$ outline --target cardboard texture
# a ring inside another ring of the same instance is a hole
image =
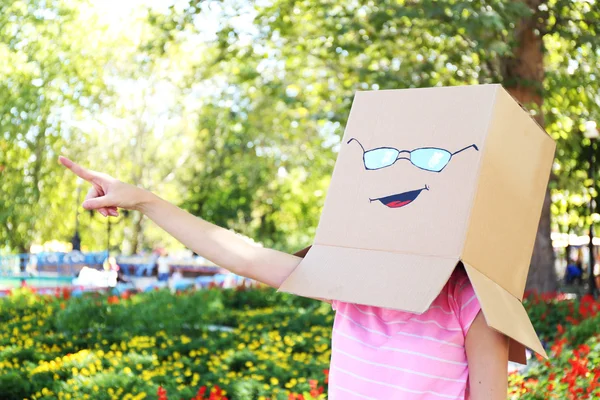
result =
[[[525,363],[525,346],[547,357],[521,303],[541,211],[556,144],[519,104],[499,85],[471,86],[356,92],[313,246],[298,253],[304,259],[281,286],[280,290],[315,298],[331,299],[420,313],[426,311],[459,263],[464,265],[480,302],[487,324],[511,338],[510,360]]]

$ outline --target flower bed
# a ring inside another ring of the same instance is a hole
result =
[[[304,400],[325,398],[333,312],[328,304],[279,293],[267,289],[194,291],[173,295],[163,290],[134,295],[112,296],[90,294],[71,299],[67,291],[55,296],[39,296],[21,288],[0,301],[0,391],[3,399],[209,399],[213,400],[262,399]],[[596,335],[600,328],[599,303],[586,296],[580,301],[562,299],[558,296],[532,296],[524,302],[553,357],[552,362],[536,361],[523,373],[510,375],[511,399],[567,399],[596,398],[600,397],[600,346]]]
[[[587,294],[579,300],[568,300],[564,296],[548,294],[544,295],[530,294],[524,303],[537,331],[549,347],[550,360],[544,360],[538,357],[536,362],[528,369],[520,374],[512,374],[509,378],[511,399],[566,399],[571,400],[600,398],[600,342],[598,334],[600,334],[600,303]]]
[[[198,390],[204,386],[208,398],[217,384],[223,390],[222,395],[234,399],[274,398],[287,400],[292,395],[308,393],[317,385],[323,387],[330,353],[329,344],[333,314],[329,305],[262,289],[239,291],[214,289],[173,295],[163,290],[123,297],[96,295],[65,299],[69,293],[62,293],[60,298],[37,296],[23,289],[0,301],[0,390],[3,399],[113,399],[158,398],[160,387],[163,394],[178,399],[198,398]]]

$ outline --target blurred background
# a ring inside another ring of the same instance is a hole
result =
[[[596,1],[384,1],[380,2],[310,1],[140,1],[21,0],[0,2],[0,255],[76,250],[131,255],[163,248],[178,249],[178,244],[137,212],[124,212],[121,217],[106,220],[80,208],[87,187],[67,173],[56,161],[59,154],[147,189],[212,222],[227,227],[270,247],[292,252],[311,243],[354,91],[447,85],[502,83],[558,142],[556,160],[539,229],[528,287],[542,291],[555,290],[570,260],[588,273],[596,258],[587,247],[598,220],[596,142],[600,117],[598,30],[600,14]]]
[[[542,216],[528,287],[543,291],[554,290],[570,259],[588,273],[596,258],[589,250],[577,251],[590,243],[598,219],[596,141],[600,119],[598,31],[600,15],[596,1],[521,1],[463,2],[399,1],[367,2],[323,1],[124,1],[0,1],[0,254],[79,250],[137,254],[159,248],[178,248],[178,244],[135,211],[107,221],[78,207],[88,188],[56,164],[60,153],[88,166],[148,189],[210,221],[233,229],[269,247],[293,252],[311,243],[354,91],[500,82],[522,103],[558,142],[555,166]]]
[[[134,286],[134,290],[152,289],[156,281],[173,286],[174,274],[186,285],[248,287],[254,284],[230,275],[180,245],[139,213],[123,211],[119,217],[106,219],[80,207],[88,187],[56,162],[60,153],[86,166],[148,189],[208,221],[230,228],[257,244],[291,252],[311,244],[354,93],[359,90],[501,83],[559,143],[541,219],[527,286],[530,292],[563,292],[562,297],[548,297],[545,309],[527,308],[549,342],[564,333],[563,324],[577,322],[565,304],[552,323],[545,320],[557,301],[592,294],[579,310],[582,319],[598,312],[594,300],[599,272],[595,227],[600,221],[598,198],[600,106],[600,7],[596,0],[475,1],[207,0],[0,0],[0,292],[21,286],[56,288]],[[92,322],[97,308],[55,303],[57,315],[72,310],[70,322],[48,328],[69,333],[87,311]],[[327,333],[317,339],[322,368],[327,362]],[[30,393],[28,371],[10,399]],[[309,307],[271,298],[261,306]],[[18,304],[1,319],[19,318],[26,311]],[[101,321],[106,321],[116,300],[110,296]],[[61,351],[75,353],[86,347],[61,344]],[[124,308],[123,320],[115,320],[115,328],[133,315]],[[293,382],[280,376],[271,386]],[[513,384],[519,397],[525,380]],[[583,336],[571,343],[573,347],[587,341]],[[322,309],[323,327],[331,321]],[[244,299],[226,302],[235,308]],[[565,343],[552,350],[559,356]],[[68,393],[78,393],[71,381]],[[208,382],[228,385],[212,377]]]

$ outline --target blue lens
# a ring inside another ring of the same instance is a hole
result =
[[[399,152],[398,150],[390,148],[381,148],[377,149],[371,150],[364,153],[364,161],[366,169],[378,169],[386,167],[394,164],[398,156]]]
[[[448,163],[451,157],[451,153],[444,149],[432,148],[424,148],[422,149],[418,149],[411,152],[410,161],[416,166],[422,169],[434,172],[440,172]]]

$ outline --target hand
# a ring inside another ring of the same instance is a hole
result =
[[[106,174],[89,170],[84,168],[65,157],[61,156],[59,158],[60,163],[69,169],[78,176],[93,185],[88,192],[82,205],[85,209],[92,210],[96,210],[104,216],[118,216],[118,208],[131,209],[137,209],[142,202],[146,191],[135,186],[120,181]]]

